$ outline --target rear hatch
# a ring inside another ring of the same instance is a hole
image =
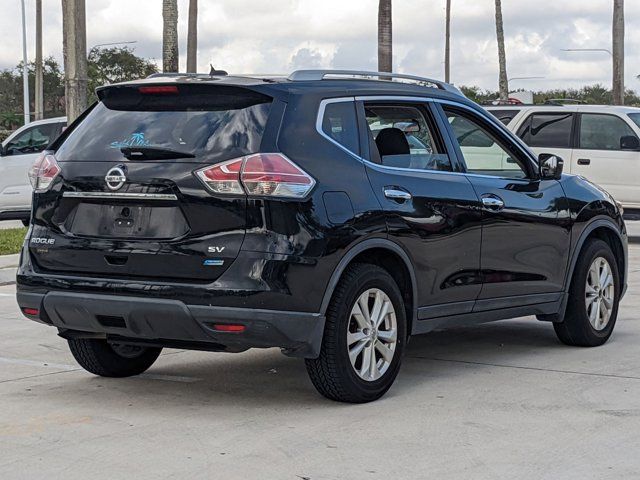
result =
[[[72,131],[68,132],[54,154],[61,170],[51,190],[35,196],[33,226],[29,246],[36,269],[50,273],[87,275],[96,277],[153,279],[159,281],[209,282],[218,278],[237,256],[245,236],[247,200],[244,194],[216,195],[207,190],[195,173],[204,167],[259,151],[271,108],[272,98],[245,87],[203,84],[131,85],[106,87],[99,92],[100,101]]]

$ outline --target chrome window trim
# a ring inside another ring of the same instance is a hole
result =
[[[344,151],[360,161],[365,161],[364,159],[341,144],[324,132],[323,128],[322,128],[325,111],[327,105],[335,103],[355,103],[355,97],[351,96],[352,97],[343,97],[323,99],[320,103],[316,120],[316,130],[320,135]],[[357,118],[357,111],[356,113],[356,120]]]
[[[99,199],[113,199],[140,200],[172,201],[177,201],[178,199],[176,195],[172,194],[142,193],[132,193],[110,192],[76,192],[68,191],[63,193],[63,197],[70,198]]]
[[[369,95],[365,96],[354,96],[329,98],[321,100],[318,110],[316,121],[316,130],[320,135],[339,148],[351,156],[365,165],[376,170],[381,171],[426,173],[430,174],[459,175],[481,178],[496,178],[513,181],[529,181],[532,179],[526,178],[520,178],[502,177],[491,175],[487,175],[464,172],[452,172],[440,170],[434,170],[416,169],[387,166],[369,161],[346,148],[323,131],[322,126],[326,105],[333,103],[341,103],[361,101],[370,101],[374,100],[389,101],[430,102],[435,102],[444,103],[463,108],[474,113],[479,114],[476,110],[462,104],[456,102],[428,97],[387,95]],[[492,121],[487,114],[482,113],[481,116],[488,119],[492,124],[497,125],[499,120]],[[531,155],[524,152],[527,157],[531,162]],[[517,137],[519,147],[522,142]],[[500,130],[505,131],[506,127]]]

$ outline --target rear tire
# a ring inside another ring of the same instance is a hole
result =
[[[403,298],[395,281],[384,269],[372,264],[353,264],[347,268],[336,288],[328,309],[321,351],[318,359],[306,359],[306,367],[312,382],[319,393],[332,400],[353,403],[364,403],[378,399],[391,387],[398,373],[406,341],[406,318]]]
[[[609,245],[601,240],[594,239],[588,242],[581,252],[575,268],[569,293],[567,308],[563,322],[554,324],[554,329],[560,341],[568,345],[591,347],[604,344],[612,334],[617,318],[620,289],[620,282],[617,262]]]
[[[146,371],[156,361],[162,350],[161,348],[141,347],[136,347],[121,345],[113,346],[105,340],[91,339],[70,339],[68,342],[71,352],[76,360],[85,370],[96,375],[106,377],[126,377],[138,375]]]

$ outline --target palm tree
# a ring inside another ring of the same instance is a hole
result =
[[[378,19],[378,70],[382,72],[392,72],[392,0],[379,0]]]
[[[63,56],[64,60],[66,115],[70,124],[75,119],[87,108],[87,100],[88,70],[86,50],[86,17],[85,0],[62,0],[63,24]]]
[[[624,0],[614,0],[613,5],[612,45],[613,67],[613,103],[617,105],[624,105],[624,37],[625,33],[624,14]]]
[[[178,72],[179,68],[178,33],[177,29],[178,17],[178,11],[177,0],[163,0],[163,72]]]
[[[445,37],[445,82],[450,83],[450,32],[451,10],[451,0],[446,0],[446,4]]]
[[[193,73],[197,72],[197,28],[198,6],[198,0],[190,0],[189,6],[188,17],[187,55],[187,72]]]
[[[499,90],[500,100],[507,101],[509,92],[506,65],[506,59],[504,39],[504,31],[501,4],[501,0],[495,0],[495,8],[496,28],[498,48],[499,66]]]

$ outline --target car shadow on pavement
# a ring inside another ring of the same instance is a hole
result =
[[[108,401],[121,402],[123,396],[145,402],[151,402],[169,414],[182,408],[184,404],[227,404],[242,408],[266,407],[307,408],[320,405],[341,408],[349,406],[324,400],[315,390],[307,376],[303,360],[284,357],[275,349],[255,350],[239,354],[214,353],[167,350],[145,378],[115,379],[94,377],[83,372],[74,372],[64,379],[64,399],[74,398],[74,392],[86,399],[87,395],[102,403]],[[440,382],[451,368],[451,363],[506,366],[514,364],[527,365],[534,360],[560,354],[570,348],[560,344],[553,331],[552,325],[527,319],[500,322],[468,328],[435,331],[412,339],[408,347],[399,377],[383,401],[408,394],[437,378]],[[59,389],[53,389],[46,394],[55,397]]]

